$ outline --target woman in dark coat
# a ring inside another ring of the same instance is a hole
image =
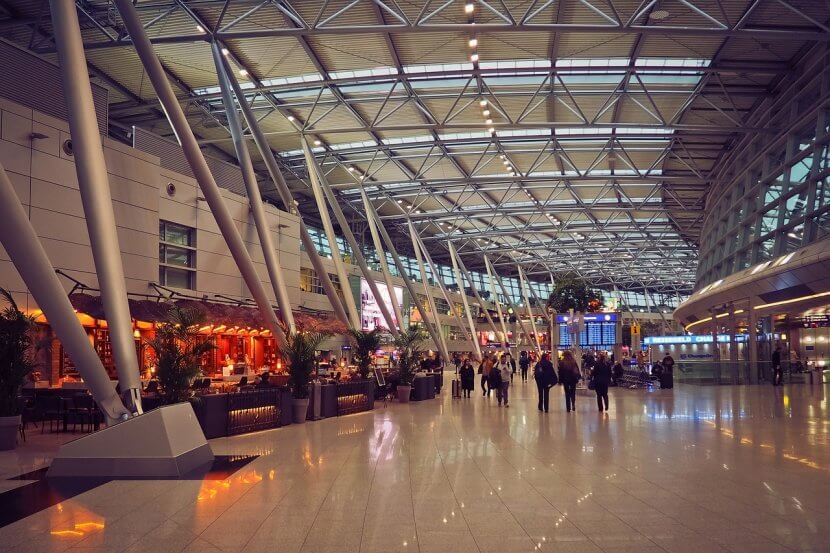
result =
[[[557,381],[556,373],[547,353],[544,353],[541,358],[534,368],[534,379],[536,382],[539,396],[538,409],[540,411],[549,412],[549,393],[551,388],[556,385]]]
[[[469,359],[465,358],[461,363],[461,367],[459,372],[463,397],[471,398],[471,393],[474,388],[475,380],[475,372],[472,364]]]
[[[609,406],[608,390],[612,375],[612,371],[611,364],[605,352],[601,352],[592,370],[591,376],[596,394],[598,408],[600,412],[607,411]]]
[[[576,387],[580,377],[580,369],[571,351],[567,350],[563,352],[563,357],[559,364],[559,381],[562,382],[565,394],[567,412],[575,411],[575,405]]]

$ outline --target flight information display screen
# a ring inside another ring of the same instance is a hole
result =
[[[616,331],[616,323],[604,321],[600,322],[589,322],[585,323],[585,330],[581,331],[579,339],[581,347],[605,348],[609,349],[613,346],[618,343],[618,338]],[[570,332],[567,324],[559,324],[560,347],[566,348],[572,346]]]

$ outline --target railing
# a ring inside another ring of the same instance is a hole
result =
[[[245,391],[228,394],[227,402],[227,436],[273,428],[280,426],[281,414],[283,408],[282,401],[283,394],[281,388],[270,388],[261,390]]]

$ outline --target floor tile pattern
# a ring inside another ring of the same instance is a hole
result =
[[[828,387],[797,385],[782,388],[677,386],[673,391],[611,390],[611,413],[599,414],[592,396],[579,395],[577,413],[566,414],[560,388],[553,390],[556,408],[546,415],[536,410],[535,384],[514,383],[510,408],[498,407],[494,398],[451,399],[447,391],[435,401],[378,407],[375,411],[211,442],[218,455],[260,456],[225,479],[178,481],[112,481],[0,529],[0,550],[12,552],[105,551],[132,552],[203,551],[301,553],[487,553],[542,552],[587,553],[667,552],[672,553],[830,551],[830,415],[827,404]],[[13,454],[0,454],[0,468],[9,477],[38,468],[24,448]],[[47,463],[49,446],[39,445],[38,458]],[[9,488],[20,481],[2,481]]]

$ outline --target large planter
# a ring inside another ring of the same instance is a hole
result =
[[[16,448],[17,442],[17,437],[21,422],[21,415],[0,417],[0,450],[11,450]]]
[[[402,403],[407,403],[410,401],[410,397],[412,386],[406,385],[397,385],[397,391],[398,401]]]
[[[309,403],[309,398],[301,399],[294,398],[292,402],[293,418],[293,422],[297,424],[306,422]]]

